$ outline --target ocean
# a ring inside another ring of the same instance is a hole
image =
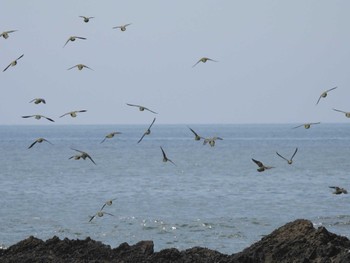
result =
[[[8,247],[31,235],[46,240],[56,235],[61,238],[82,239],[89,237],[115,247],[124,242],[134,244],[142,240],[154,240],[155,252],[172,246],[181,250],[197,246],[206,247],[227,254],[239,252],[286,223],[299,218],[310,219],[316,227],[325,226],[330,232],[350,237],[349,195],[335,195],[329,186],[349,187],[349,164],[347,157],[350,151],[350,124],[319,124],[307,129],[303,127],[292,129],[296,124],[194,125],[167,125],[154,123],[151,134],[137,142],[150,125],[34,125],[0,126],[0,208],[0,247]],[[217,140],[214,147],[195,140],[189,127],[204,137],[220,136],[224,140]],[[276,167],[260,173],[252,158],[262,161],[266,165]],[[70,158],[78,153],[74,149],[87,152],[94,161]],[[92,218],[101,208],[106,201],[113,199],[113,203],[104,207],[105,216]],[[277,155],[276,151],[289,159],[297,147],[298,151],[291,165]],[[47,139],[52,145],[46,142],[36,143],[32,148],[27,149],[39,136]],[[164,162],[160,145],[175,164]],[[116,130],[123,133],[101,142],[107,134]]]

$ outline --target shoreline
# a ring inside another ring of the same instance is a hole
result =
[[[304,262],[350,262],[350,239],[330,232],[324,227],[314,228],[313,224],[309,220],[301,219],[297,219],[278,228],[255,243],[240,252],[229,255],[221,253],[217,251],[201,247],[194,247],[187,249],[181,251],[175,248],[169,248],[154,252],[154,241],[141,241],[133,245],[126,243],[122,243],[118,247],[114,248],[99,241],[95,241],[88,237],[83,240],[73,240],[66,238],[62,240],[55,236],[45,241],[31,236],[5,249],[0,249],[0,261],[5,263],[8,262],[125,262],[208,262]]]

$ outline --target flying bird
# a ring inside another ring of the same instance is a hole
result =
[[[40,104],[41,103],[46,104],[46,103],[45,99],[41,98],[36,98],[28,102],[30,103],[34,102],[36,104]]]
[[[130,23],[128,24],[122,25],[113,27],[113,29],[120,28],[121,31],[126,31],[126,27],[132,24]]]
[[[202,140],[200,139],[205,139],[203,137],[197,134],[194,130],[189,127],[188,127],[195,136],[194,140],[195,139],[197,141]]]
[[[44,118],[52,122],[54,122],[54,120],[45,116],[41,115],[30,115],[26,116],[22,116],[22,118],[28,118],[33,117],[38,120],[41,120],[39,119]]]
[[[60,116],[60,118],[65,116],[68,115],[69,115],[74,118],[75,117],[77,117],[77,113],[85,112],[88,110],[80,110],[76,111],[72,111],[64,114]]]
[[[328,92],[333,90],[337,88],[338,87],[333,87],[335,88],[332,88],[323,92],[318,99],[317,104],[316,102],[316,106],[319,102],[321,98],[326,98],[328,94]]]
[[[43,141],[47,142],[52,145],[53,145],[51,142],[43,138],[39,138],[35,140],[28,148],[29,149],[33,147],[36,143],[42,143]]]
[[[338,194],[337,195],[344,193],[342,194],[347,194],[347,190],[343,188],[336,186],[329,186],[329,188],[332,188],[336,190],[332,193],[334,194]]]
[[[208,61],[218,62],[218,61],[205,57],[203,57],[197,61],[192,67],[195,67],[198,63],[203,62],[201,63],[206,63]]]
[[[125,103],[129,106],[138,107],[140,112],[141,111],[147,110],[155,114],[157,114],[157,113],[153,111],[146,107],[139,105],[132,104],[128,103]]]
[[[0,37],[4,37],[2,38],[7,39],[8,38],[10,33],[16,32],[18,30],[8,30],[10,31],[5,31],[0,34]]]
[[[17,65],[17,61],[23,57],[25,55],[23,54],[15,60],[10,63],[3,71],[4,73],[11,65],[12,67]]]
[[[206,145],[208,142],[210,146],[213,147],[214,147],[216,142],[214,141],[219,140],[223,140],[223,138],[215,136],[216,137],[206,138],[204,140],[203,145]]]
[[[96,166],[96,164],[89,154],[83,151],[78,150],[73,148],[71,148],[71,149],[76,151],[80,153],[81,154],[74,155],[69,158],[70,159],[74,158],[74,160],[78,160],[81,159],[85,160],[86,158],[90,159]]]
[[[253,162],[255,162],[258,166],[259,168],[257,170],[258,172],[262,172],[268,169],[276,168],[271,166],[266,166],[260,161],[256,160],[252,158]]]
[[[276,154],[280,157],[288,162],[288,164],[292,164],[293,163],[293,159],[298,150],[298,148],[296,148],[291,158],[289,159],[286,158],[281,155],[276,151]]]
[[[312,125],[320,124],[320,122],[315,122],[317,123],[307,123],[299,125],[295,127],[293,127],[293,129],[298,128],[304,126],[305,129],[309,129],[311,126]]]
[[[144,133],[137,143],[140,143],[144,137],[145,136],[150,134],[151,132],[151,128],[154,123],[156,119],[157,118],[154,118],[151,124],[148,128]]]
[[[82,70],[83,68],[87,68],[91,70],[93,70],[93,69],[83,64],[78,64],[76,65],[71,67],[66,70],[70,70],[76,67],[77,68],[79,69],[77,70]]]
[[[333,107],[333,110],[339,112],[344,113],[347,118],[350,118],[350,112],[346,112],[341,110],[335,109]]]
[[[112,138],[116,135],[119,134],[123,134],[120,132],[112,132],[108,134],[105,136],[105,138],[99,143],[103,143],[106,139]]]
[[[70,36],[66,42],[63,47],[65,47],[69,41],[70,41],[74,42],[77,38],[78,39],[86,40],[86,38],[77,36]]]
[[[163,158],[163,162],[168,162],[168,161],[172,163],[172,164],[176,166],[176,165],[171,159],[167,158],[167,157],[162,147],[160,145],[161,152],[162,150]]]
[[[95,18],[94,17],[80,16],[78,16],[84,19],[82,20],[86,23],[88,23],[90,20],[91,19]]]
[[[101,217],[102,217],[106,214],[111,216],[115,216],[114,215],[103,211],[98,211],[94,216],[90,216],[90,218],[89,222],[91,222],[96,216]]]
[[[116,200],[116,198],[112,199],[111,199],[105,202],[100,210],[101,212],[107,204],[108,207],[109,206],[111,206],[112,205],[114,200]]]

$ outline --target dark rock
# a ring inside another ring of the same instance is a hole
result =
[[[350,242],[347,238],[328,232],[326,228],[322,227],[315,229],[310,221],[304,220],[297,220],[281,227],[243,251],[232,255],[225,255],[216,251],[205,248],[196,247],[182,251],[172,248],[162,250],[158,252],[154,252],[154,245],[152,241],[141,241],[134,245],[123,243],[113,249],[109,246],[88,238],[84,240],[71,240],[66,238],[62,241],[57,237],[53,237],[45,242],[32,236],[6,249],[0,250],[0,262],[4,263],[15,262],[87,262],[91,263],[96,262],[102,262],[135,263],[139,262],[148,263],[203,263],[210,262],[233,263],[240,262],[244,263],[255,262],[301,262],[305,263],[312,262],[322,263],[331,262],[350,262]]]

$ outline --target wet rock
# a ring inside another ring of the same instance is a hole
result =
[[[192,248],[182,251],[174,248],[164,249],[158,252],[154,252],[154,245],[152,241],[141,241],[134,245],[123,243],[113,249],[109,246],[97,241],[87,238],[84,240],[75,240],[65,239],[61,240],[57,237],[53,237],[45,242],[32,236],[6,249],[0,249],[0,262],[6,263],[11,262],[100,262],[136,263],[138,262],[151,263],[206,263],[219,262],[223,263],[250,262],[315,262],[319,263],[334,262],[350,262],[350,242],[347,238],[328,232],[326,228],[322,227],[315,229],[310,221],[301,219],[284,225],[251,246],[238,253],[231,255],[225,255],[219,252],[205,248],[197,247]]]

